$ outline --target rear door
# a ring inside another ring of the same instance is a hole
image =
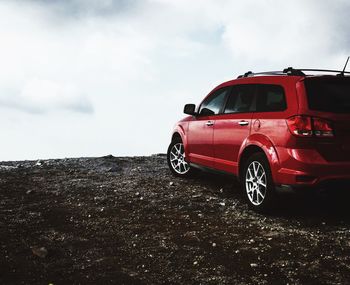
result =
[[[293,105],[293,93],[291,93],[287,101],[286,92],[287,89],[276,80],[270,84],[261,84],[257,85],[256,100],[256,111],[253,115],[252,122],[251,134],[259,134],[265,137],[273,145],[278,149],[279,146],[284,146],[286,142],[286,138],[289,134],[286,122],[286,118],[292,116],[298,111],[295,102]]]
[[[236,85],[232,87],[232,91],[228,97],[222,114],[216,117],[214,128],[214,137],[213,141],[215,158],[214,167],[217,169],[232,173],[237,174],[238,156],[241,146],[245,139],[249,136],[251,125],[252,113],[255,107],[255,94],[256,86],[252,84],[246,84],[244,85]]]
[[[193,120],[189,122],[188,136],[187,140],[188,144],[189,161],[193,163],[213,168],[214,164],[213,160],[214,155],[213,144],[213,134],[215,122],[217,116],[222,110],[228,94],[231,87],[226,87],[215,91],[206,98],[199,107],[198,114]]]

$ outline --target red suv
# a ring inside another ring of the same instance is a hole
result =
[[[280,72],[247,73],[235,79],[221,84],[208,94],[197,109],[194,104],[186,104],[183,112],[189,115],[176,124],[167,154],[168,163],[171,171],[178,176],[188,176],[197,168],[217,170],[236,175],[242,183],[248,203],[254,210],[265,210],[271,206],[276,196],[276,189],[293,188],[303,186],[318,186],[335,181],[350,181],[350,78],[345,71],[298,69],[288,68]],[[338,73],[334,75],[320,75],[325,71]],[[319,75],[305,75],[315,70]]]

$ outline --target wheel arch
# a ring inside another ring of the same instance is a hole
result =
[[[186,134],[185,129],[187,129],[187,123],[183,123],[181,124],[177,124],[174,128],[171,139],[172,142],[175,138],[181,138],[182,141],[185,146],[186,146],[187,142],[187,138]]]
[[[171,140],[172,142],[176,139],[181,139],[183,142],[183,140],[179,132],[177,131],[175,131],[172,136]]]
[[[244,147],[241,148],[239,156],[238,165],[238,178],[241,180],[243,168],[246,160],[255,153],[263,153],[268,161],[270,166],[273,179],[276,181],[277,173],[280,164],[278,154],[276,149],[273,144],[266,136],[259,134],[254,134],[245,141]]]

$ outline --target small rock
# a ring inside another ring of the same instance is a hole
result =
[[[27,191],[26,192],[27,196],[28,195],[34,192],[32,191],[34,190],[29,190]]]
[[[190,231],[186,232],[183,236],[186,240],[193,242],[199,242],[200,240],[197,235],[196,232],[197,231]]]
[[[170,181],[172,182],[169,182],[169,186],[174,186],[174,182]]]
[[[35,164],[35,166],[41,166],[43,164],[39,159]]]
[[[258,267],[258,264],[254,263],[252,263],[249,265],[253,268]]]
[[[115,166],[110,167],[108,170],[107,168],[107,172],[118,172],[119,170],[119,168]]]
[[[223,206],[227,205],[223,202],[218,203],[222,206]]]
[[[4,165],[0,165],[0,169],[9,170],[16,168],[18,166],[12,166]]]
[[[194,260],[193,265],[197,265],[198,263],[199,262],[195,261]]]
[[[31,246],[32,253],[37,256],[41,258],[45,258],[47,256],[48,252],[46,248],[45,247],[41,247],[33,246],[32,248]]]
[[[212,247],[216,247],[216,243],[212,243]]]
[[[110,154],[108,155],[107,155],[101,158],[110,159],[114,158],[115,157],[111,154]]]

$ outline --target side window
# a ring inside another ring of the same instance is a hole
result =
[[[222,108],[229,90],[229,88],[223,88],[216,91],[207,98],[206,98],[201,105],[199,113],[201,115],[214,115],[219,114]]]
[[[286,109],[287,107],[284,90],[282,86],[276,85],[259,85],[258,87],[257,104],[257,111],[260,112],[271,112],[282,111]]]
[[[231,93],[228,98],[225,108],[224,113],[228,114],[229,113],[233,113],[250,112],[254,111],[255,85],[249,84],[245,85],[238,85],[233,87]]]

